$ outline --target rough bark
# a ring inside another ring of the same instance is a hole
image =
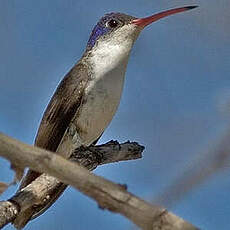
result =
[[[22,167],[29,167],[33,170],[49,174],[50,176],[44,174],[39,178],[46,177],[42,184],[39,184],[39,194],[43,192],[43,187],[45,190],[50,181],[48,180],[59,180],[74,187],[93,199],[98,202],[99,207],[118,213],[126,217],[142,229],[151,230],[149,229],[193,230],[198,228],[169,212],[163,208],[150,204],[132,194],[127,191],[125,186],[119,185],[111,182],[103,178],[90,173],[87,169],[73,162],[67,160],[57,155],[42,149],[24,144],[18,141],[1,134],[0,135],[0,155]],[[18,198],[20,195],[16,193],[16,199],[12,199],[18,206],[17,212],[24,210],[40,201],[40,195],[33,194],[31,187],[34,186],[34,183],[38,183],[38,177],[35,181],[22,190],[23,191],[27,189],[27,197],[22,201]],[[44,201],[49,198],[48,195],[47,197],[43,197]],[[84,156],[84,151],[79,150]],[[126,143],[127,147],[131,143]],[[122,148],[120,144],[118,149]],[[119,159],[115,159],[112,161],[116,161]],[[23,203],[26,199],[27,202]]]

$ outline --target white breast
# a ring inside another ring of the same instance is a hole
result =
[[[104,44],[103,43],[103,47],[98,46],[91,58],[93,72],[92,76],[93,76],[86,89],[85,100],[79,113],[79,116],[77,120],[77,127],[80,129],[79,134],[84,145],[89,145],[94,141],[100,136],[111,121],[119,105],[123,87],[125,73],[128,60],[129,54],[131,48],[131,44],[127,46]]]

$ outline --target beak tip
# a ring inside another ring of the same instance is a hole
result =
[[[193,9],[199,7],[196,5],[192,5],[194,6],[186,6],[178,8],[176,8],[164,11],[150,16],[145,18],[138,18],[133,20],[132,23],[143,28],[148,25],[152,23],[153,22],[170,15],[182,12]]]
[[[190,6],[184,7],[189,10],[199,7],[197,6],[199,5],[193,5],[195,6]]]

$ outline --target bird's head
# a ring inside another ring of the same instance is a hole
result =
[[[145,18],[138,18],[121,13],[110,13],[103,16],[96,25],[93,30],[87,44],[87,50],[90,50],[99,45],[100,43],[116,45],[128,45],[128,44],[132,45],[144,27],[164,17],[174,14],[192,9],[198,6],[187,6],[183,7],[169,10],[159,13],[153,15]]]
[[[138,18],[121,13],[109,13],[102,17],[94,28],[88,41],[86,51],[83,56],[87,57],[91,57],[91,63],[97,68],[101,71],[107,72],[117,67],[125,70],[127,65],[130,52],[135,41],[140,33],[145,27],[153,22],[170,15],[192,9],[197,6],[187,6],[183,7],[169,10],[144,18]]]

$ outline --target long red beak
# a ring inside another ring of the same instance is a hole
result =
[[[185,6],[187,7],[175,8],[177,9],[172,9],[162,12],[155,14],[151,16],[145,18],[141,18],[135,19],[130,23],[132,23],[141,27],[144,27],[164,17],[174,14],[189,10],[193,9],[199,6]]]

